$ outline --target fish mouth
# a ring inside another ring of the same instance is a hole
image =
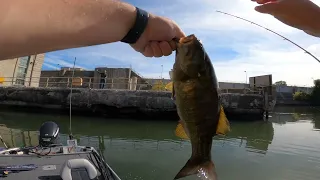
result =
[[[188,36],[183,38],[180,38],[179,43],[183,44],[187,44],[195,40],[197,40],[197,39],[194,34],[192,34]]]
[[[187,44],[195,40],[197,40],[196,36],[193,34],[190,35],[186,37],[180,38],[174,38],[171,40],[178,44]]]

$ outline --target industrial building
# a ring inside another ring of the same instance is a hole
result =
[[[42,71],[40,81],[40,87],[70,87],[72,82],[73,87],[89,88],[98,89],[119,89],[138,90],[149,89],[148,84],[140,75],[130,68],[118,68],[98,67],[93,70],[86,70],[79,68],[75,68],[63,67],[59,70],[50,70]],[[71,79],[73,74],[73,80]]]
[[[38,54],[36,55],[26,56],[12,59],[2,60],[0,62],[0,86],[13,86],[18,85],[16,86],[38,87],[39,85],[39,80],[43,63],[44,61],[44,54]]]

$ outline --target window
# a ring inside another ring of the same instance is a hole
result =
[[[22,67],[18,67],[17,72],[17,78],[23,78],[24,80],[26,73],[25,75],[26,68]]]
[[[24,85],[24,80],[20,79],[17,78],[15,84],[20,85]]]
[[[21,57],[19,61],[19,66],[22,67],[28,68],[30,57],[31,56],[24,56],[26,57]]]
[[[24,85],[27,71],[29,65],[30,57],[31,56],[24,56],[26,57],[21,57],[19,60],[18,67],[16,75],[16,83],[14,84]]]

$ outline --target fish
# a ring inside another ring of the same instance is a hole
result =
[[[193,34],[179,39],[174,39],[177,46],[175,60],[172,71],[172,92],[171,97],[175,99],[176,106],[178,115],[180,119],[175,130],[175,135],[180,138],[190,140],[192,148],[192,153],[190,158],[173,179],[178,179],[195,174],[202,175],[204,179],[211,180],[217,180],[217,175],[215,170],[215,166],[211,158],[211,152],[213,137],[217,135],[221,135],[225,136],[231,130],[230,125],[220,101],[219,90],[219,86],[213,65],[200,40]]]

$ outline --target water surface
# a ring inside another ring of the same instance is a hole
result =
[[[263,180],[320,180],[320,113],[316,109],[297,107],[277,108],[268,121],[243,122],[231,121],[232,131],[225,137],[214,137],[212,153],[220,180],[233,180],[237,179],[250,180],[256,179]],[[183,141],[174,136],[174,130],[177,122],[163,121],[143,121],[96,118],[73,116],[72,130],[81,145],[90,145],[102,150],[108,162],[123,180],[168,180],[172,179],[190,157],[191,149],[189,141]],[[61,140],[66,141],[68,132],[69,116],[0,111],[0,133],[8,144],[18,146],[37,144],[37,131],[42,122],[49,121],[54,121],[58,123],[61,129]],[[186,179],[198,179],[195,175]]]

